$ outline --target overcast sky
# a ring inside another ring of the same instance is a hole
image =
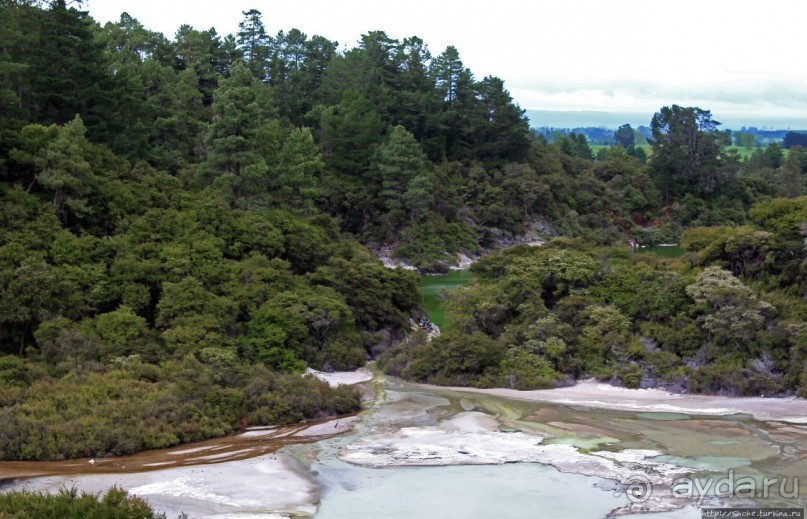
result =
[[[803,66],[804,28],[807,3],[802,0],[733,1],[723,0],[500,0],[476,1],[404,0],[398,1],[326,0],[282,1],[254,0],[86,0],[84,5],[99,22],[114,21],[126,11],[147,27],[171,37],[183,22],[201,30],[213,27],[222,35],[236,32],[244,10],[259,9],[269,33],[296,28],[310,35],[319,34],[352,48],[362,33],[380,29],[397,39],[417,34],[436,56],[448,45],[456,46],[465,65],[479,78],[489,75],[501,77],[517,102],[524,108],[544,110],[586,110],[652,113],[662,106],[674,103],[710,109],[718,121],[750,120],[756,124],[767,121],[807,122],[807,67]]]

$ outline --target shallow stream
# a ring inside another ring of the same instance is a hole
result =
[[[171,450],[147,452],[121,459],[34,464],[0,463],[0,471],[6,479],[5,488],[57,489],[63,485],[96,492],[115,484],[145,498],[172,518],[184,510],[192,517],[240,518],[256,517],[379,518],[475,518],[502,517],[603,518],[615,511],[619,516],[667,510],[667,514],[652,517],[700,517],[697,505],[806,505],[803,498],[781,497],[778,484],[766,499],[716,498],[713,490],[694,496],[673,496],[671,480],[682,478],[704,481],[776,478],[788,482],[784,490],[807,494],[807,427],[799,424],[757,421],[745,415],[709,416],[678,413],[614,411],[520,400],[419,385],[380,376],[364,385],[365,391],[377,394],[349,433],[327,437],[355,421],[347,418],[292,428],[264,429]],[[639,500],[627,493],[635,482],[650,484]],[[47,476],[26,479],[36,473]]]

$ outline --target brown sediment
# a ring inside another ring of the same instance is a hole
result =
[[[0,481],[41,476],[137,473],[170,468],[212,464],[252,458],[274,452],[287,445],[316,442],[348,431],[359,418],[353,414],[341,417],[322,420],[313,420],[289,426],[252,428],[243,433],[164,449],[144,451],[133,455],[90,458],[62,461],[0,461]]]

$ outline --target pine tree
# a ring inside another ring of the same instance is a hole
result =
[[[244,18],[239,24],[239,29],[236,40],[237,46],[241,52],[246,63],[249,69],[255,77],[262,81],[267,81],[268,77],[267,73],[269,56],[269,48],[271,43],[271,39],[266,33],[265,27],[261,19],[262,13],[254,8],[250,10],[242,12]]]
[[[39,185],[52,193],[52,203],[55,210],[66,223],[69,218],[88,214],[91,210],[87,203],[87,198],[93,187],[94,177],[91,167],[84,156],[87,144],[85,137],[86,130],[80,117],[77,115],[74,120],[60,128],[56,139],[42,151],[37,161],[37,165],[40,172],[36,177],[36,181]]]
[[[388,141],[379,149],[379,158],[377,167],[380,175],[381,185],[381,197],[388,211],[401,211],[404,207],[404,201],[403,196],[411,181],[426,171],[427,160],[420,146],[411,133],[401,126],[395,126],[390,133]]]
[[[478,117],[477,100],[474,90],[474,82],[473,75],[463,64],[455,47],[449,46],[442,54],[433,61],[431,71],[436,87],[443,102],[443,108],[438,119],[439,131],[442,137],[442,145],[446,158],[450,160],[466,160],[472,158],[474,154],[473,145],[473,130],[470,126],[470,121]]]
[[[71,121],[76,114],[81,114],[88,131],[94,137],[105,136],[107,116],[114,102],[110,95],[109,79],[106,73],[106,63],[103,53],[103,45],[94,33],[93,22],[86,12],[67,6],[65,0],[54,0],[43,14],[39,43],[32,51],[30,73],[32,89],[30,104],[36,121],[61,124]]]
[[[268,192],[270,180],[270,169],[268,163],[278,151],[279,124],[267,90],[261,82],[253,77],[248,68],[243,63],[236,63],[233,67],[229,78],[223,80],[214,97],[213,109],[214,115],[206,140],[208,151],[207,159],[201,170],[203,180],[212,183],[233,207],[244,207],[263,201]]]
[[[366,97],[356,90],[351,89],[344,92],[339,105],[324,110],[320,120],[322,145],[329,165],[340,173],[362,176],[369,170],[371,160],[380,141],[384,127],[381,118]]]
[[[314,208],[313,200],[319,193],[317,175],[324,169],[324,162],[321,154],[315,144],[311,132],[308,128],[297,128],[287,137],[280,154],[280,171],[277,182],[284,204],[293,209],[303,212],[312,212]]]

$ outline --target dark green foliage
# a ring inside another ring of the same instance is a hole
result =
[[[78,118],[60,128],[27,126],[12,164],[31,191],[4,183],[0,188],[4,225],[0,232],[0,351],[17,356],[1,356],[2,401],[0,451],[6,459],[51,459],[129,453],[228,434],[246,423],[272,424],[357,411],[360,401],[351,389],[336,389],[299,375],[306,365],[349,370],[365,363],[373,333],[380,329],[401,330],[418,299],[412,274],[385,270],[378,260],[341,232],[329,216],[309,216],[313,208],[305,185],[311,185],[318,154],[307,131],[293,132],[281,152],[282,182],[289,187],[290,211],[230,208],[244,200],[255,200],[261,193],[230,190],[223,199],[216,193],[183,189],[176,179],[140,163],[133,168],[84,136],[82,121]],[[362,289],[377,286],[370,299]],[[348,262],[349,268],[328,269]]]
[[[635,140],[635,136],[634,131],[630,124],[624,124],[617,129],[614,133],[614,140],[617,145],[625,149],[633,147]]]
[[[674,105],[670,107],[664,107],[654,115],[651,124],[653,135],[651,169],[665,201],[671,201],[687,192],[703,197],[712,197],[724,190],[732,179],[732,162],[721,155],[721,147],[728,144],[726,135],[716,129],[720,123],[713,120],[709,111],[697,108]]]
[[[807,134],[802,132],[798,132],[788,131],[784,138],[782,145],[785,149],[789,149],[795,146],[807,147]]]

